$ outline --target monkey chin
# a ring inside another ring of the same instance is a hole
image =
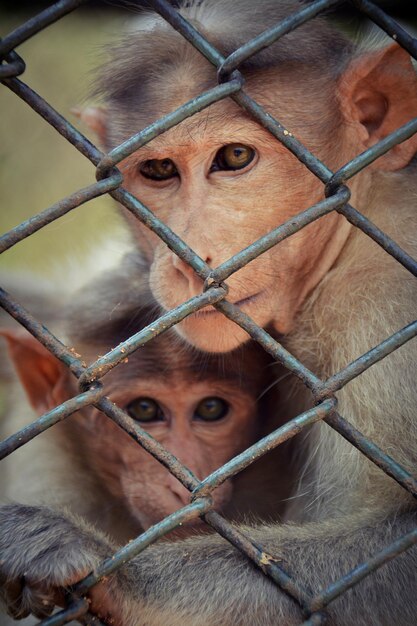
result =
[[[202,351],[212,353],[226,353],[235,349],[249,339],[248,334],[236,324],[211,307],[210,309],[201,311],[191,315],[180,323],[175,326],[175,330],[183,339],[196,348]]]

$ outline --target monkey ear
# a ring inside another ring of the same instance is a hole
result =
[[[53,408],[73,395],[70,390],[69,370],[36,339],[25,330],[5,329],[0,329],[0,335],[6,339],[10,357],[31,404],[39,415]]]
[[[107,124],[108,116],[107,111],[104,107],[98,106],[89,106],[84,108],[73,108],[71,112],[92,130],[99,139],[100,144],[103,146],[107,146]]]
[[[417,116],[417,76],[408,53],[396,43],[390,46],[362,56],[353,61],[346,70],[340,82],[338,90],[343,114],[350,124],[356,124],[359,136],[365,149],[370,147],[405,123]],[[394,147],[386,154],[375,161],[374,167],[384,170],[396,170],[405,167],[417,151],[417,136],[415,135],[406,141]]]

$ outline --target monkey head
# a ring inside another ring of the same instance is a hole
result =
[[[215,104],[154,139],[120,163],[125,187],[142,201],[213,269],[305,208],[324,198],[324,186],[296,157],[230,98]],[[240,68],[245,79],[245,90],[286,127],[332,170],[336,169],[410,119],[417,111],[417,81],[407,52],[395,45],[357,57],[349,40],[329,26],[323,18],[316,18],[250,58]],[[80,115],[99,134],[103,145],[109,150],[154,121],[217,83],[216,73],[207,60],[159,17],[147,17],[142,27],[139,20],[102,69],[99,90],[107,102],[104,108],[88,108]],[[289,333],[305,300],[334,265],[350,233],[351,224],[339,213],[333,212],[313,222],[228,277],[229,298],[263,327],[271,321],[280,335]],[[187,264],[176,256],[161,240],[129,213],[128,219],[141,248],[150,265],[150,284],[155,298],[167,310],[202,292],[203,282]],[[243,2],[241,24],[238,10],[233,13],[233,33],[224,31],[231,14],[226,3],[195,3],[180,9],[225,55],[261,31],[256,12],[247,21]],[[245,332],[211,306],[187,318],[175,328],[188,342],[208,352],[230,351],[248,338]],[[350,182],[355,204],[366,210],[366,192],[371,169],[395,170],[406,166],[417,148],[415,137],[397,146]],[[299,4],[270,2],[262,4],[273,24]]]
[[[186,345],[171,331],[149,342],[103,378],[106,395],[129,415],[141,429],[146,431],[200,479],[204,478],[256,440],[260,430],[263,402],[257,398],[270,381],[272,370],[270,357],[255,345],[249,344],[229,355],[209,355],[200,353]],[[76,433],[77,449],[92,472],[113,498],[110,502],[120,502],[144,530],[190,502],[190,493],[170,472],[109,418],[94,407],[88,407],[70,418],[72,433]],[[77,393],[75,382],[67,369],[36,340],[25,332],[5,331],[11,356],[30,401],[40,415]],[[106,351],[121,338],[118,331],[107,337],[106,343],[91,336],[78,348],[88,361]],[[213,492],[216,509],[221,510],[231,498],[233,486],[229,479]],[[119,320],[118,328],[124,328],[123,337],[128,335],[125,322]],[[181,532],[204,526],[199,522]]]

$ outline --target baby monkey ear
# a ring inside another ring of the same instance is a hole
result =
[[[70,373],[67,367],[47,350],[39,341],[23,329],[0,329],[0,336],[6,339],[9,354],[27,396],[33,408],[40,414],[50,410],[76,393],[75,387],[70,378]]]
[[[106,108],[99,106],[88,106],[84,108],[80,108],[76,107],[70,111],[85,124],[98,137],[100,145],[104,148],[107,144],[107,126],[108,114]]]
[[[355,126],[360,140],[365,149],[370,147],[397,129],[417,116],[417,75],[408,53],[396,43],[376,51],[364,54],[352,61],[343,74],[338,87],[341,109],[348,124]],[[416,135],[392,148],[389,152],[375,161],[373,167],[385,170],[397,170],[406,166],[417,151],[417,136]]]

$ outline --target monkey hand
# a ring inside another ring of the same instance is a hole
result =
[[[15,619],[22,619],[31,614],[39,618],[47,617],[56,605],[65,606],[65,590],[91,572],[112,550],[105,538],[82,521],[71,516],[45,507],[37,507],[15,504],[0,507],[0,599],[10,616]],[[92,611],[105,617],[111,615],[112,596],[107,582],[96,585],[91,592]]]

